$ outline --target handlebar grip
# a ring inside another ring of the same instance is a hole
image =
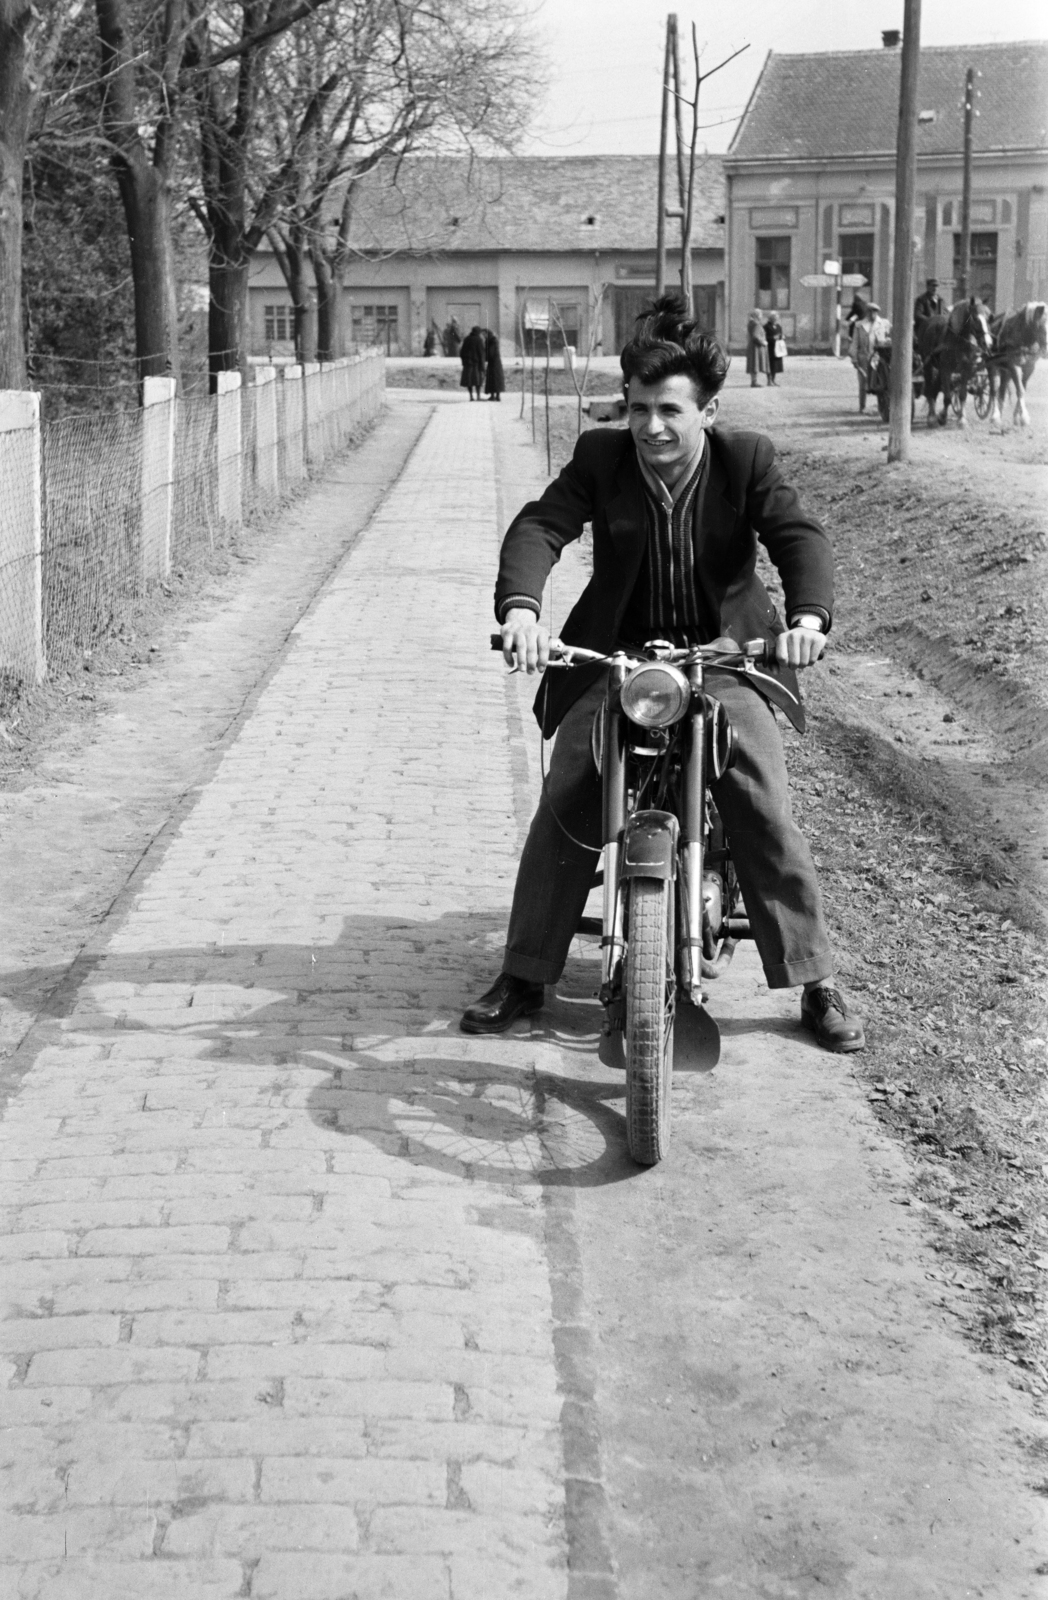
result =
[[[746,642],[743,648],[745,653],[758,664],[767,664],[769,657],[769,651],[767,641],[762,638],[756,638]]]

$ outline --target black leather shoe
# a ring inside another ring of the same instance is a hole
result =
[[[494,985],[474,1004],[465,1010],[460,1023],[461,1031],[473,1034],[499,1033],[506,1030],[517,1017],[537,1012],[544,1005],[544,985],[502,973]]]
[[[837,1052],[853,1052],[865,1049],[865,1037],[861,1022],[849,1012],[840,992],[832,987],[820,985],[804,993],[801,1000],[801,1020],[814,1034],[818,1042],[829,1050]]]

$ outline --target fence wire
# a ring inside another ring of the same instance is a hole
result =
[[[0,416],[0,687],[73,668],[100,638],[115,631],[144,592],[167,573],[213,550],[217,539],[243,522],[258,522],[272,515],[289,494],[347,444],[355,429],[377,412],[384,396],[384,362],[377,351],[311,373],[274,376],[220,396],[185,396],[142,408],[67,415],[42,424],[27,410],[25,427]]]

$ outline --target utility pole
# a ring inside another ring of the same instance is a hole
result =
[[[920,22],[921,0],[905,0],[896,165],[895,240],[892,309],[892,354],[890,370],[888,462],[908,461],[910,451],[912,398],[913,314],[912,304],[914,213],[916,186],[917,85],[920,48]]]
[[[696,26],[692,23],[692,38],[695,73],[695,89],[692,104],[692,122],[688,164],[686,194],[682,202],[683,206],[681,258],[681,282],[682,294],[689,309],[689,316],[693,315],[692,262],[691,247],[694,199],[694,189],[697,146],[699,97],[702,80]]]
[[[957,300],[968,298],[969,292],[971,240],[971,190],[975,85],[975,70],[969,67],[966,75],[964,109],[963,175],[962,184],[960,254],[959,269],[955,291]]]
[[[658,195],[656,261],[656,298],[661,297],[665,292],[666,262],[666,164],[668,137],[668,120],[671,64],[671,33],[676,29],[676,14],[669,14],[667,24],[662,85],[659,165],[658,174]]]

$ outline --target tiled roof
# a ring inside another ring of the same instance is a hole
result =
[[[727,161],[773,157],[800,159],[893,153],[896,146],[901,50],[897,49],[813,54],[770,54],[730,149]],[[1044,150],[1048,145],[1048,42],[1015,43],[922,48],[919,65],[918,108],[935,116],[918,124],[918,155],[961,154],[963,141],[963,97],[966,71],[970,66],[980,73],[973,137],[975,151]]]
[[[407,158],[395,168],[379,168],[361,183],[355,202],[351,246],[358,250],[434,252],[654,250],[656,225],[657,157],[642,155],[500,158]],[[693,248],[723,249],[725,194],[722,156],[709,156],[696,173]],[[671,220],[667,226],[667,247],[672,250],[679,243],[679,224]],[[667,164],[675,180],[675,162]]]

